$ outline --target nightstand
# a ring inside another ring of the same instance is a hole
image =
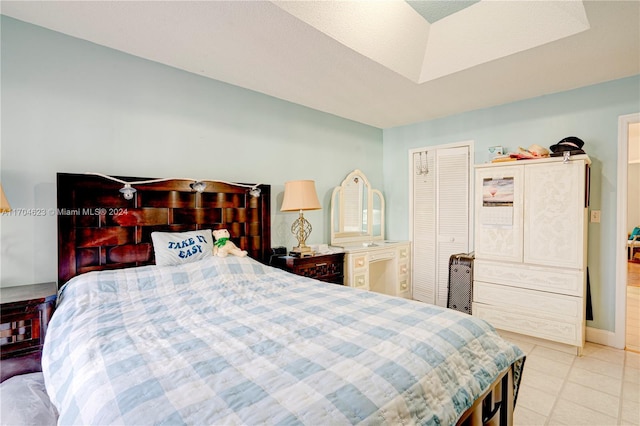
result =
[[[18,374],[41,371],[41,354],[48,323],[54,310],[57,293],[57,284],[52,282],[39,284],[0,288],[0,362],[1,366],[0,377],[1,381]]]
[[[323,281],[342,285],[344,280],[344,253],[333,253],[331,254],[321,254],[305,257],[299,257],[285,256],[274,258],[272,265],[298,275],[309,277]]]

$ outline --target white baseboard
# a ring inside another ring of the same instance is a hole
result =
[[[603,330],[590,327],[586,327],[586,341],[602,345],[613,347],[619,349],[624,349],[624,345],[621,347],[616,344],[617,339],[615,333],[607,330]]]
[[[574,355],[578,353],[577,347],[573,346],[544,339],[502,330],[498,329],[499,334],[508,341],[517,345],[526,353],[530,351],[534,345],[542,346],[547,348]]]
[[[521,342],[522,346],[521,348],[527,353],[527,345],[538,345],[567,353],[576,354],[576,347],[530,336],[523,335],[502,330],[498,330],[499,334],[506,339],[517,344]],[[586,341],[597,344],[613,347],[619,349],[625,349],[616,345],[615,333],[605,330],[595,329],[597,328],[586,327]]]

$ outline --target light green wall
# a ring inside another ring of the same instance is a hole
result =
[[[567,136],[577,136],[586,142],[584,148],[592,160],[591,175],[591,198],[590,209],[601,210],[601,223],[589,223],[588,261],[593,301],[594,319],[587,324],[597,329],[613,331],[615,324],[615,257],[617,201],[617,170],[618,116],[640,112],[640,75],[587,87],[490,108],[395,128],[384,130],[384,187],[388,209],[387,214],[388,237],[394,239],[405,239],[409,237],[408,212],[409,162],[408,153],[410,149],[469,140],[475,140],[475,164],[488,161],[488,146],[503,146],[512,151],[535,144],[548,147]]]
[[[285,180],[314,179],[324,209],[306,214],[314,228],[308,243],[329,242],[329,208],[331,191],[351,170],[358,168],[364,171],[376,187],[382,187],[382,130],[125,54],[3,16],[1,20],[1,112],[0,179],[16,215],[19,209],[56,208],[55,176],[57,172],[99,172],[112,175],[160,177],[188,177],[246,182],[259,182],[272,185],[272,244],[292,247],[295,241],[289,229],[296,213],[279,213]],[[57,276],[56,217],[49,215],[42,217],[0,215],[0,286],[20,285],[55,280]]]

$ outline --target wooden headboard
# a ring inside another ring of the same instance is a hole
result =
[[[61,286],[74,276],[94,270],[112,269],[154,264],[154,256],[151,231],[179,232],[202,229],[228,229],[235,244],[248,252],[251,257],[263,262],[267,262],[270,254],[270,185],[259,185],[261,192],[259,197],[255,198],[249,195],[249,186],[207,181],[205,191],[199,194],[190,187],[192,180],[169,180],[153,183],[134,185],[136,191],[132,200],[126,200],[120,192],[123,184],[96,175],[57,173],[58,241],[58,285]],[[154,179],[133,177],[116,177],[128,182]]]

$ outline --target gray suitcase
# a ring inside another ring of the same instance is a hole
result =
[[[449,266],[449,271],[447,307],[451,309],[457,310],[468,314],[472,314],[472,294],[473,272],[473,265],[474,257],[473,253],[462,253],[450,255]]]

